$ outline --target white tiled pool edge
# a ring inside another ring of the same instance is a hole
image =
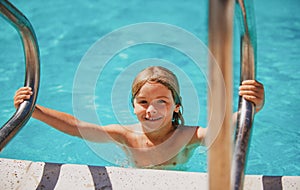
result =
[[[83,165],[67,164],[53,164],[49,163],[7,159],[0,158],[0,190],[22,189],[26,190],[37,189],[50,189],[63,190],[70,189],[74,190],[111,189],[115,190],[140,189],[149,189],[153,190],[159,189],[164,190],[171,189],[173,190],[208,189],[207,185],[208,177],[206,173],[172,171],[160,170],[138,169],[111,167],[100,167]],[[300,190],[300,176],[272,177],[256,175],[247,175],[245,178],[244,190],[275,189],[293,190],[298,189]]]

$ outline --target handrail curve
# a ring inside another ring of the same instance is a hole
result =
[[[39,50],[35,34],[32,26],[28,19],[16,8],[12,4],[6,0],[0,0],[0,15],[10,22],[13,27],[17,30],[22,40],[24,52],[26,68],[25,77],[25,81],[24,86],[32,87],[33,94],[30,99],[23,102],[19,107],[11,118],[1,127],[0,132],[0,149],[1,151],[4,147],[14,136],[27,122],[31,116],[33,109],[34,111],[35,103],[37,98],[39,86],[40,72],[40,65]]]
[[[251,134],[251,130],[254,118],[255,110],[255,105],[251,102],[246,100],[242,97],[239,97],[239,103],[237,125],[234,144],[233,154],[232,171],[231,170],[232,189],[237,190],[242,190],[244,185],[244,172],[246,163],[248,146]],[[254,16],[253,4],[252,0],[236,0],[236,10],[237,14],[241,19],[241,45],[240,60],[241,64],[240,69],[240,84],[245,80],[255,79],[256,71],[256,32]]]

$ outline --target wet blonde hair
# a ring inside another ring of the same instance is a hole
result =
[[[134,105],[134,99],[139,92],[143,85],[147,82],[156,82],[160,83],[165,86],[171,91],[175,105],[176,105],[180,106],[183,110],[182,106],[179,85],[178,80],[175,74],[169,70],[163,67],[159,66],[152,66],[143,70],[137,75],[132,84],[132,96],[131,100],[133,107]],[[180,112],[174,112],[172,121],[174,126],[180,125],[184,125],[184,119],[180,110],[178,111]]]

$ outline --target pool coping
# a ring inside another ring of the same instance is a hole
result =
[[[70,189],[74,190],[107,189],[119,190],[130,189],[160,189],[164,190],[171,189],[183,189],[187,190],[192,189],[208,189],[208,173],[163,170],[145,169],[95,166],[72,164],[63,164],[42,162],[38,162],[0,158],[0,187],[5,190],[16,189],[52,189],[61,190]],[[263,190],[276,189],[293,190],[300,189],[300,176],[273,176],[251,175],[245,175],[244,190],[263,189]]]

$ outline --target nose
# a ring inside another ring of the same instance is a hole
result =
[[[157,113],[157,112],[156,108],[152,105],[150,104],[147,109],[147,111],[146,109],[147,114],[151,114],[152,115]]]

